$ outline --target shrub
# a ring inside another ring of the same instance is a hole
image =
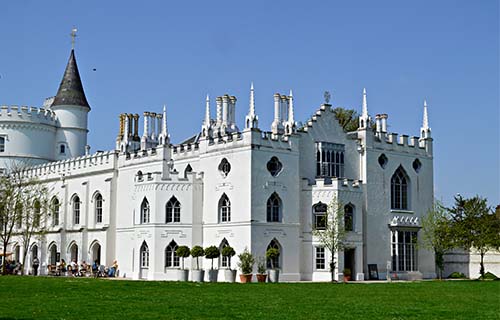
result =
[[[257,263],[258,274],[266,274],[266,262],[264,258],[263,257],[259,257]]]
[[[190,251],[192,257],[196,258],[196,268],[198,271],[199,267],[199,262],[198,258],[205,255],[203,248],[200,246],[195,246],[191,249],[191,253]]]
[[[349,268],[345,268],[343,271],[344,276],[351,276],[351,270]]]
[[[179,246],[176,251],[176,255],[181,258],[182,258],[182,269],[184,269],[184,258],[189,257],[190,253],[190,248],[186,246]]]
[[[253,266],[255,262],[255,258],[253,256],[248,250],[246,247],[245,249],[242,253],[238,255],[239,260],[238,266],[243,274],[251,274],[253,269]]]
[[[221,253],[222,255],[223,256],[228,258],[228,262],[229,270],[231,267],[231,258],[235,255],[235,251],[232,247],[228,246],[227,246],[223,248]]]
[[[457,272],[452,272],[448,277],[448,278],[453,279],[463,279],[467,277],[462,273],[458,272]]]
[[[218,248],[215,246],[210,246],[205,249],[205,256],[207,259],[211,259],[211,268],[213,271],[213,259],[217,258],[220,256],[220,252]]]
[[[280,253],[278,249],[274,248],[271,248],[267,250],[266,255],[267,258],[270,259],[271,263],[271,269],[274,269],[274,260],[279,257]]]
[[[486,280],[495,280],[499,278],[494,274],[490,272],[488,272],[483,275],[485,276],[479,279]]]

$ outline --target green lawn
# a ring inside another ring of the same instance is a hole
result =
[[[298,283],[264,284],[203,284],[168,282],[151,282],[95,279],[0,276],[0,318],[98,319],[119,318],[123,320],[151,318],[158,319],[255,319],[403,319],[500,319],[500,281],[464,281],[363,284]]]

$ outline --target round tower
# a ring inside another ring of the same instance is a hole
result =
[[[70,55],[59,89],[50,108],[55,112],[58,125],[55,142],[54,151],[54,156],[55,160],[60,160],[84,155],[87,142],[88,127],[87,126],[90,107],[87,101],[77,66],[74,49],[72,49]]]

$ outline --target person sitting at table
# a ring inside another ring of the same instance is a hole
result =
[[[108,272],[108,276],[111,277],[115,277],[116,273],[116,272],[118,268],[117,260],[114,260],[112,266],[109,267]]]

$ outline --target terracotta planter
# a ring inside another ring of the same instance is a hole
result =
[[[347,282],[351,280],[351,276],[349,275],[344,275],[344,282]]]
[[[256,276],[259,283],[264,283],[266,282],[267,274],[257,274]]]
[[[243,283],[250,283],[252,280],[252,274],[240,274],[240,282]]]

